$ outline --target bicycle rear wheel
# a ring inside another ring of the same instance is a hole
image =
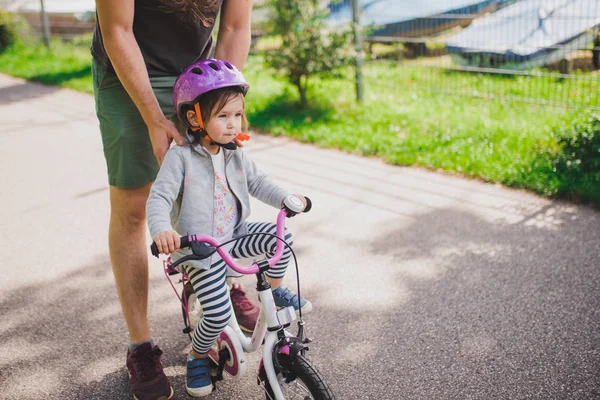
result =
[[[188,335],[191,341],[196,326],[201,318],[202,314],[202,310],[196,294],[191,283],[188,281],[186,281],[183,288],[182,293],[182,299],[187,299],[187,313],[185,308],[182,303],[182,313],[183,319],[185,326],[188,331]]]
[[[284,371],[276,369],[278,381],[286,400],[334,400],[335,396],[322,376],[313,364],[306,358],[299,354],[292,356],[279,355],[279,363]],[[263,366],[261,374],[264,378],[264,386],[267,400],[274,400],[275,397],[270,384],[266,377],[266,373]]]

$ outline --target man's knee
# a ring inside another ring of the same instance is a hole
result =
[[[130,226],[134,226],[145,223],[145,215],[146,203],[151,185],[150,183],[139,187],[131,188],[122,188],[110,186],[111,217],[116,219],[121,224]]]

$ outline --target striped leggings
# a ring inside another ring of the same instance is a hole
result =
[[[185,270],[200,302],[203,313],[202,317],[194,331],[192,346],[195,351],[202,354],[207,353],[214,342],[227,325],[232,315],[232,307],[226,282],[227,266],[223,260],[219,257],[218,261],[213,263],[208,270],[198,269],[186,265]],[[274,255],[277,241],[276,237],[265,235],[254,235],[240,239],[236,242],[230,252],[234,258],[244,258],[264,255],[269,258]],[[291,256],[291,250],[286,246],[280,261],[267,272],[268,276],[274,278],[283,278]],[[248,233],[265,233],[276,234],[276,225],[272,223],[248,223]],[[291,246],[293,245],[292,236],[286,227],[285,236],[286,242]]]

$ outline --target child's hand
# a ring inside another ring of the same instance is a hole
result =
[[[307,202],[306,197],[300,194],[294,194],[294,196],[298,197],[301,201],[303,204],[303,205],[302,211],[303,213],[307,206]]]
[[[168,230],[160,233],[156,235],[153,239],[156,244],[159,253],[167,255],[172,253],[180,248],[180,235],[174,230]]]
[[[292,217],[300,213],[309,211],[311,207],[309,204],[311,204],[310,200],[304,196],[298,194],[294,194],[286,197],[283,202],[282,206],[288,210],[288,217]]]
[[[243,142],[246,141],[250,140],[250,136],[242,132],[241,132],[236,135],[235,142],[238,147],[242,147],[244,146]]]

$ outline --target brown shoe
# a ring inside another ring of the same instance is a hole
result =
[[[244,291],[239,284],[235,283],[231,286],[230,296],[237,321],[241,329],[246,332],[253,333],[260,312],[260,308],[251,301],[246,295]]]
[[[144,343],[136,348],[132,353],[128,351],[126,364],[130,377],[130,384],[132,393],[135,400],[170,400],[173,396],[173,390],[170,385],[169,381],[163,371],[163,367],[160,358],[162,351],[156,346],[153,347],[150,343]]]

